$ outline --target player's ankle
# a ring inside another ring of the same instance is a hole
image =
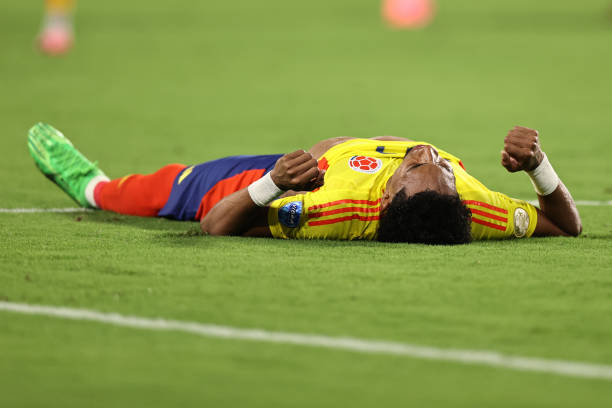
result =
[[[86,187],[84,192],[86,200],[92,207],[96,208],[100,208],[99,199],[95,196],[99,196],[99,191],[102,186],[110,181],[104,174],[100,174],[93,177],[88,183]]]

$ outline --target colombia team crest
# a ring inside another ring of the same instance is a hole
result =
[[[366,173],[370,174],[375,173],[380,169],[382,165],[382,161],[381,159],[364,156],[354,156],[349,159],[349,167],[354,170],[359,172]]]

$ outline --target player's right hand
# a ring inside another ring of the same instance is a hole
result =
[[[325,171],[318,168],[318,162],[311,154],[303,150],[299,150],[287,154],[278,159],[273,170],[269,173],[273,181],[281,190],[311,191],[323,185],[323,179]]]
[[[501,153],[501,164],[510,172],[516,172],[521,170],[530,171],[534,169],[540,164],[544,157],[544,155],[541,149],[538,137],[538,131],[533,129],[519,126],[516,126],[509,131],[504,141],[504,148]]]

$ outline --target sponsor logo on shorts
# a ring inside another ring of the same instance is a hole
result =
[[[349,167],[354,170],[359,172],[366,173],[370,174],[375,173],[381,169],[382,163],[381,159],[364,156],[354,156],[349,159]]]
[[[191,174],[193,170],[194,166],[192,166],[184,170],[180,177],[179,176],[178,183],[176,184],[181,184],[183,180]]]
[[[517,208],[514,213],[514,234],[517,238],[521,238],[525,236],[529,227],[530,219],[527,211],[522,208]]]
[[[299,223],[302,212],[303,205],[301,201],[295,201],[287,204],[282,207],[278,210],[278,216],[280,223],[290,228],[294,228],[299,226]]]

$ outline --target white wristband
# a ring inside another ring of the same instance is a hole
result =
[[[280,196],[284,191],[277,186],[273,181],[269,171],[268,173],[248,186],[248,191],[251,198],[256,205],[261,207],[265,206]]]
[[[527,172],[538,195],[543,196],[549,195],[558,187],[560,180],[549,161],[546,155],[544,153],[544,157],[541,163],[533,170]]]

